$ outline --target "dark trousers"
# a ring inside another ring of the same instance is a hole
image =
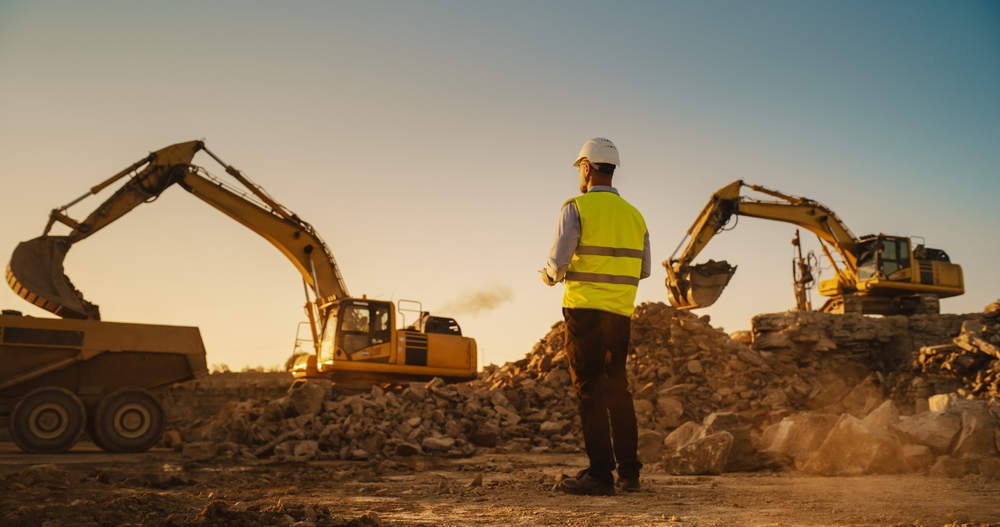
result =
[[[611,480],[617,463],[619,477],[637,479],[642,465],[637,458],[637,423],[631,394],[628,389],[626,370],[631,321],[629,317],[595,309],[576,309],[564,308],[566,347],[570,363],[573,384],[579,397],[579,406],[586,448],[590,463],[590,475],[596,479]]]

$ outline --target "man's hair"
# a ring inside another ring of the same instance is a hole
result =
[[[616,167],[614,164],[608,163],[591,163],[591,166],[597,171],[608,176],[613,176],[614,171]]]

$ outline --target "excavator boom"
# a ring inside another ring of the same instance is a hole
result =
[[[319,299],[327,303],[349,295],[332,253],[310,224],[300,219],[279,204],[237,170],[223,163],[198,140],[170,146],[155,152],[91,189],[88,193],[67,205],[53,211],[42,236],[19,244],[13,254],[6,273],[8,284],[22,298],[63,318],[100,320],[99,307],[87,301],[64,274],[63,261],[73,244],[97,232],[143,203],[152,201],[173,184],[177,184],[192,194],[265,238],[282,252],[295,266]],[[78,222],[66,215],[66,209],[130,174],[130,179],[84,220]],[[203,149],[225,167],[250,194],[228,187],[201,168],[191,164],[194,154]],[[50,236],[50,231],[55,222],[66,224],[72,231],[66,236]]]
[[[857,239],[833,211],[813,200],[784,194],[761,186],[745,184],[741,179],[722,188],[714,194],[687,232],[681,244],[685,248],[680,256],[675,258],[676,253],[663,263],[667,271],[666,283],[671,304],[678,308],[687,309],[707,307],[715,303],[735,273],[736,267],[724,262],[711,261],[698,265],[691,263],[717,233],[724,231],[732,216],[746,216],[791,223],[811,231],[836,250],[845,264],[844,269],[836,268],[844,282],[851,282],[856,278],[857,259],[855,255]],[[763,201],[740,195],[743,186],[774,197],[779,201]]]

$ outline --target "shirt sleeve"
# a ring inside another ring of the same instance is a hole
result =
[[[575,202],[569,201],[561,210],[559,220],[547,262],[546,271],[554,281],[562,281],[576,251],[580,240],[582,231],[578,209]]]
[[[650,276],[651,272],[651,249],[648,230],[647,230],[644,237],[644,245],[641,270],[640,275],[640,279],[644,279]]]

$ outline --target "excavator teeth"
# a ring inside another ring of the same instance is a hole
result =
[[[63,318],[101,320],[98,306],[86,301],[64,273],[63,262],[71,244],[64,236],[42,236],[19,244],[14,251],[6,271],[6,280],[14,292],[27,301]]]

